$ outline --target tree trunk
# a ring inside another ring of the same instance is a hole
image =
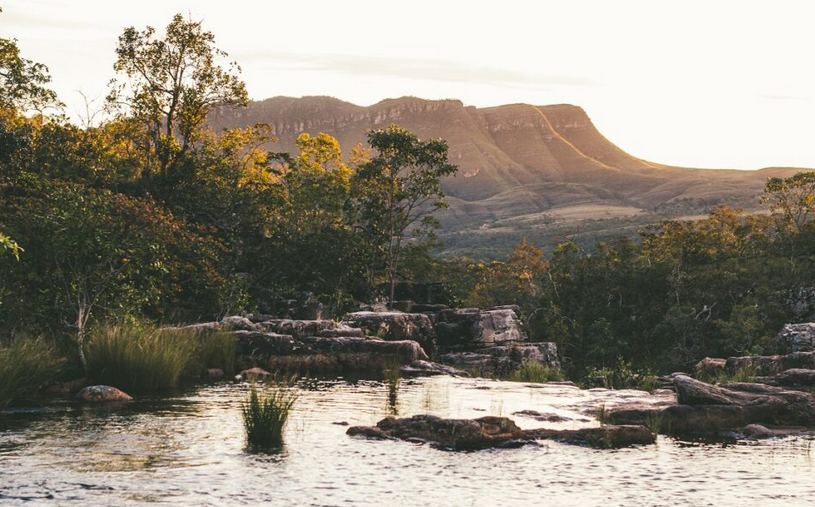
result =
[[[77,319],[76,323],[77,331],[77,336],[78,356],[84,372],[87,374],[88,370],[87,362],[84,350],[85,334],[85,306],[80,304],[77,311]]]

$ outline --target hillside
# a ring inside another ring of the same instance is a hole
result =
[[[277,97],[252,103],[246,109],[221,111],[209,119],[211,129],[244,126],[260,122],[272,124],[280,140],[270,150],[294,152],[294,139],[302,132],[326,132],[337,138],[345,149],[365,141],[365,131],[395,123],[410,129],[423,138],[441,137],[448,141],[451,161],[460,167],[459,174],[444,181],[450,207],[441,216],[446,251],[480,257],[501,255],[523,236],[547,244],[567,238],[588,242],[619,232],[628,233],[661,219],[703,213],[713,205],[724,203],[752,209],[758,207],[758,198],[768,177],[794,174],[796,168],[769,168],[758,171],[696,169],[667,166],[639,159],[618,148],[598,131],[582,108],[571,105],[546,105],[513,104],[487,108],[468,106],[457,100],[426,100],[410,97],[386,100],[365,108],[329,97]]]

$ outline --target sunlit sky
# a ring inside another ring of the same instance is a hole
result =
[[[54,79],[53,86],[74,116],[84,110],[84,95],[103,98],[112,70],[116,40],[124,27],[152,25],[161,31],[177,11],[201,21],[216,35],[216,44],[241,65],[252,100],[278,96],[330,95],[362,106],[406,94],[430,99],[457,98],[469,105],[486,106],[520,102],[536,104],[570,103],[582,106],[602,133],[620,147],[638,157],[673,165],[751,169],[767,166],[815,167],[815,2],[774,0],[590,1],[356,1],[224,1],[0,0],[0,37],[17,38],[24,57],[47,64]]]

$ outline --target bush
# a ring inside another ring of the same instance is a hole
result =
[[[12,400],[36,391],[38,387],[58,373],[63,366],[65,360],[57,355],[52,345],[40,338],[19,338],[6,345],[0,344],[0,412],[4,409]]]
[[[149,324],[122,324],[118,325],[104,325],[92,333],[86,352],[89,376],[99,382],[112,385],[123,390],[136,392],[173,388],[177,386],[182,375],[194,361],[200,349],[199,342],[200,335],[197,331],[173,329],[161,329]]]
[[[509,376],[509,380],[518,382],[541,383],[564,380],[564,377],[560,370],[545,366],[536,361],[524,360],[519,368]]]
[[[252,385],[250,392],[242,407],[242,412],[247,441],[249,447],[264,448],[278,446],[283,443],[283,435],[291,410],[297,401],[298,395],[291,389],[291,383],[285,384],[274,383],[259,390],[255,384]]]
[[[632,363],[625,361],[622,357],[618,357],[616,368],[605,368],[597,369],[590,367],[588,368],[585,381],[586,387],[594,387],[601,386],[607,389],[638,389],[650,392],[656,388],[657,382],[657,378],[650,369],[636,370]]]

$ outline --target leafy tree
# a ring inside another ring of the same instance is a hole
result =
[[[19,261],[19,255],[23,250],[13,239],[1,233],[0,234],[0,256],[7,255],[9,254],[13,256]]]
[[[46,66],[21,57],[17,41],[12,39],[0,38],[0,109],[33,110],[42,112],[46,108],[59,105],[55,92],[45,87],[51,80]]]
[[[107,101],[112,108],[144,125],[145,137],[141,140],[150,162],[144,174],[145,180],[150,178],[154,166],[161,175],[169,171],[200,135],[200,129],[210,112],[219,107],[246,106],[248,99],[245,84],[237,77],[241,69],[234,63],[222,66],[217,62],[228,55],[215,46],[214,34],[204,31],[200,22],[185,20],[181,14],[176,14],[168,25],[164,37],[159,39],[151,26],[140,32],[133,27],[126,28],[119,38],[116,50],[117,60],[113,68],[125,78],[121,81],[114,80]]]
[[[798,172],[794,176],[786,178],[769,178],[765,188],[764,202],[771,201],[771,211],[779,215],[782,225],[799,233],[815,212],[815,170],[806,172]]]
[[[383,257],[386,276],[390,286],[389,303],[393,303],[394,289],[400,263],[403,259],[403,245],[410,235],[415,239],[426,237],[438,224],[432,213],[447,206],[440,185],[442,178],[455,174],[458,168],[448,162],[448,143],[440,139],[422,141],[413,133],[403,128],[393,125],[387,128],[368,132],[368,141],[375,154],[371,159],[360,166],[354,178],[354,194],[358,201],[355,210],[363,231],[363,235],[373,258]],[[373,272],[373,261],[368,272]]]

